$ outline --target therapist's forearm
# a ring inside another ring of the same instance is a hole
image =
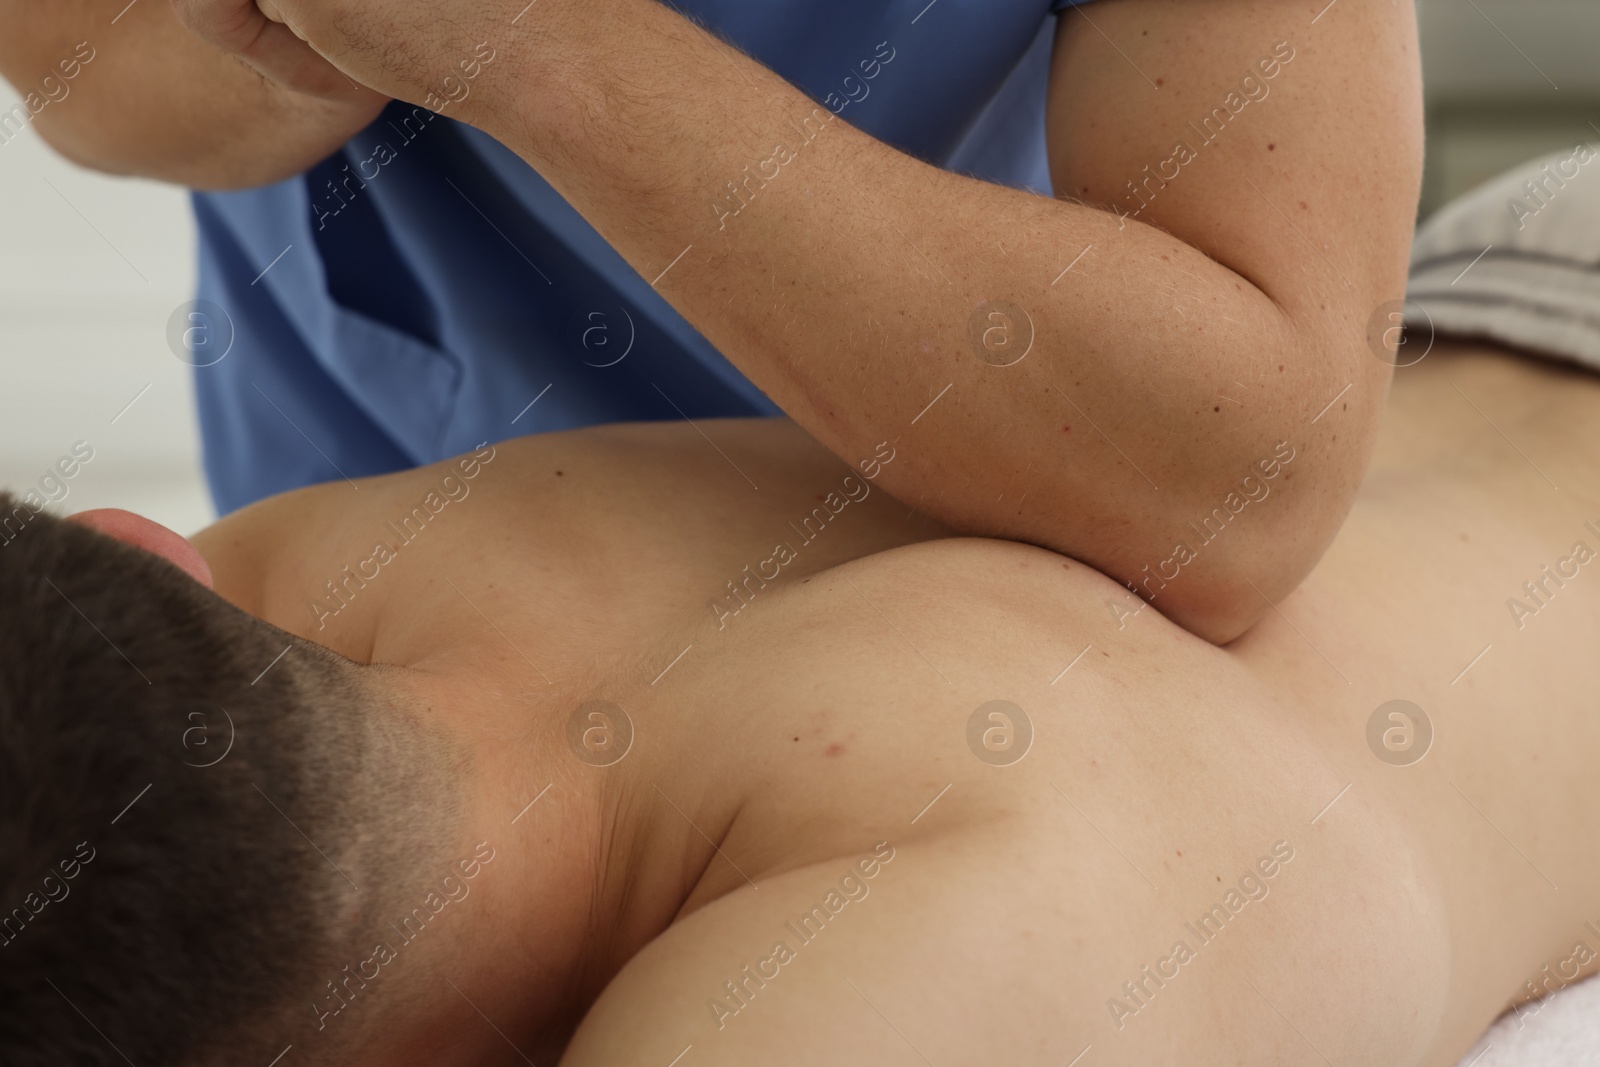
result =
[[[1299,582],[1335,530],[1366,462],[1366,437],[1310,422],[1327,401],[1356,378],[1381,395],[1383,369],[1337,314],[1290,316],[1249,281],[1164,232],[1105,212],[970,180],[919,162],[837,121],[807,130],[806,119],[829,114],[784,81],[650,0],[601,0],[586,6],[547,7],[505,50],[509,78],[477,90],[462,113],[524,155],[671,302],[779,405],[845,460],[871,455],[875,441],[896,439],[900,455],[879,482],[903,500],[964,531],[1040,543],[1084,560],[1125,582],[1146,580],[1197,520],[1239,496],[1241,478],[1273,459],[1275,504],[1261,508],[1160,594],[1157,607],[1207,638],[1229,640]],[[1014,305],[1012,329],[1033,332],[1032,348],[1021,362],[1001,369],[981,359],[991,300]]]

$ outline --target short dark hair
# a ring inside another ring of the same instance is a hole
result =
[[[239,610],[166,561],[76,524],[42,513],[0,548],[0,1061],[9,1067],[116,1064],[265,1063],[281,1050],[292,1008],[303,1014],[324,963],[337,957],[335,930],[371,897],[354,889],[367,847],[359,785],[372,736],[361,667]],[[0,492],[0,515],[17,502]]]

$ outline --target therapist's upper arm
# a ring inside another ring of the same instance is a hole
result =
[[[1048,120],[1051,163],[1056,193],[1151,223],[1207,254],[1265,293],[1301,333],[1361,347],[1366,322],[1379,305],[1402,294],[1421,171],[1421,104],[1415,16],[1411,0],[1206,0],[1105,0],[1059,15]],[[1382,361],[1369,356],[1362,367],[1376,378],[1388,371]]]

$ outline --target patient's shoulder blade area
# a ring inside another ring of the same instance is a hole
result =
[[[999,542],[948,540],[901,548],[829,570],[790,590],[677,680],[720,708],[721,733],[696,744],[739,752],[738,810],[680,921],[644,950],[606,992],[568,1054],[569,1064],[668,1062],[689,1043],[703,1062],[902,1062],[911,1044],[948,1062],[1067,1062],[1091,1042],[1114,1062],[1147,1062],[1184,1034],[1207,1062],[1299,1062],[1290,1039],[1260,1041],[1264,1006],[1244,978],[1297,1018],[1328,1020],[1317,1035],[1328,1055],[1414,1062],[1446,1013],[1448,911],[1426,854],[1386,798],[1367,791],[1341,799],[1338,817],[1309,822],[1353,773],[1325,751],[1313,727],[1282,714],[1276,695],[1233,656],[1148,613],[1118,625],[1119,586],[1085,567],[1039,549]],[[1343,960],[1336,973],[1305,966],[1308,957]],[[1331,1025],[1343,1013],[1366,1020],[1360,1030]]]
[[[717,710],[718,733],[695,739],[694,757],[737,771],[717,782],[736,810],[680,920],[636,957],[601,998],[569,1051],[569,1064],[668,1062],[690,1044],[699,1063],[918,1061],[908,1045],[937,1062],[1068,1063],[1091,1043],[1099,1062],[1161,1063],[1179,1046],[1190,1063],[1453,1063],[1545,964],[1565,959],[1600,905],[1600,868],[1587,845],[1600,814],[1591,772],[1600,726],[1592,711],[1600,584],[1571,578],[1528,619],[1506,601],[1592,534],[1597,386],[1476,352],[1400,382],[1372,478],[1323,564],[1255,630],[1224,650],[1192,638],[1093,570],[1036,548],[963,538],[908,545],[824,570],[752,604],[720,630],[705,621],[674,682]],[[1420,708],[1432,738],[1415,762],[1379,755],[1370,723],[1395,700]],[[1560,494],[1459,395],[1464,392],[1522,441],[1571,492]],[[895,851],[870,880],[849,873],[877,847]]]

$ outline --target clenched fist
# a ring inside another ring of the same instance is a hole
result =
[[[240,57],[268,79],[295,91],[324,99],[340,101],[382,97],[343,74],[294,33],[274,7],[266,5],[274,14],[270,18],[254,0],[172,0],[172,7],[180,22],[202,39],[223,51]]]
[[[498,55],[496,44],[515,36],[530,4],[498,0],[409,0],[397,3],[378,0],[170,0],[180,21],[204,40],[243,59],[269,79],[302,93],[333,99],[368,93],[412,101],[437,111],[464,103],[475,87],[471,84]]]

